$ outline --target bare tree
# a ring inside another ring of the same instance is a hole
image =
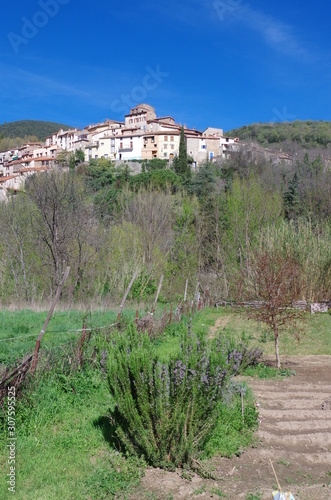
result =
[[[27,301],[31,296],[31,289],[29,277],[29,268],[27,255],[29,254],[29,240],[31,244],[31,235],[28,229],[28,205],[23,196],[11,197],[6,203],[4,202],[0,204],[0,223],[1,227],[0,242],[3,248],[3,257],[9,265],[15,284],[17,297],[20,298],[22,295]]]
[[[282,329],[295,326],[298,319],[303,319],[304,315],[302,310],[294,307],[294,302],[300,298],[301,288],[301,268],[291,254],[285,255],[276,251],[272,252],[265,250],[258,250],[253,255],[250,270],[250,275],[242,275],[239,287],[239,295],[241,299],[250,301],[254,300],[260,302],[249,305],[246,304],[246,313],[247,317],[266,324],[271,330],[274,336],[277,367],[281,367],[279,348],[279,336]]]
[[[144,251],[146,259],[146,263],[149,270],[151,269],[155,250],[159,248],[164,254],[168,253],[171,247],[171,233],[174,201],[172,195],[167,193],[150,188],[149,190],[141,189],[135,194],[125,192],[121,199],[122,217],[127,221],[139,227],[142,231],[144,239]]]
[[[39,247],[43,254],[43,260],[52,271],[52,280],[51,289],[57,289],[66,266],[70,264],[72,271],[72,293],[76,286],[82,281],[85,265],[96,254],[98,238],[96,236],[97,227],[94,223],[93,213],[90,205],[87,201],[83,183],[74,174],[54,170],[37,176],[33,176],[26,185],[26,193],[35,206],[35,210],[31,222],[39,242]]]

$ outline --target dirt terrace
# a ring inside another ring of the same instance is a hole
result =
[[[272,489],[277,485],[268,459],[272,460],[283,490],[291,491],[296,500],[331,500],[331,356],[310,356],[304,357],[284,356],[282,360],[284,368],[289,368],[296,371],[296,376],[277,381],[247,379],[248,385],[253,389],[258,406],[261,421],[258,435],[259,447],[248,450],[239,457],[230,459],[214,458],[211,463],[219,480],[213,481],[194,476],[191,481],[184,480],[179,474],[167,472],[157,469],[148,469],[138,490],[129,498],[134,499],[148,498],[161,499],[218,498],[222,497],[230,499],[248,499],[250,494],[262,500],[272,498]]]

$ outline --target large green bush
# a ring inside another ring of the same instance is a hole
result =
[[[118,440],[127,452],[144,457],[149,465],[170,468],[187,465],[194,466],[194,459],[198,457],[217,423],[219,412],[218,404],[222,399],[223,390],[228,377],[238,371],[242,360],[242,354],[227,343],[220,341],[211,349],[189,329],[184,332],[179,352],[171,356],[167,362],[161,362],[152,343],[147,335],[137,333],[135,326],[130,326],[125,334],[114,334],[111,340],[111,348],[108,359],[108,378],[110,390],[116,404],[111,416]]]

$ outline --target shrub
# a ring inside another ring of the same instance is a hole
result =
[[[147,335],[138,333],[131,324],[126,333],[121,335],[115,334],[112,338],[112,347],[108,360],[108,378],[110,391],[117,405],[111,415],[117,437],[128,453],[144,457],[148,464],[165,468],[172,468],[185,465],[192,467],[196,464],[195,459],[201,452],[205,443],[217,424],[219,412],[218,405],[222,397],[223,386],[230,375],[238,371],[242,357],[238,351],[223,342],[218,350],[208,349],[206,343],[188,329],[182,335],[180,352],[170,357],[169,361],[162,363],[156,354],[155,348]]]
[[[145,299],[155,293],[157,289],[156,281],[152,277],[146,270],[142,270],[142,271],[137,277],[132,286],[130,293],[131,298],[136,299]],[[127,282],[126,286],[129,284]]]
[[[218,338],[214,339],[212,346],[212,351],[216,353],[218,357],[221,352],[223,357],[229,352],[229,360],[225,362],[228,364],[232,359],[232,364],[236,360],[235,366],[235,370],[236,374],[242,373],[244,371],[250,366],[255,366],[259,363],[261,359],[263,354],[263,349],[259,348],[250,349],[242,342],[237,343],[223,336],[219,336]]]

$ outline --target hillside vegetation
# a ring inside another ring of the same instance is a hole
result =
[[[0,125],[0,150],[4,150],[16,147],[20,147],[25,142],[35,140],[43,141],[48,136],[56,132],[61,129],[68,130],[70,127],[66,125],[53,122],[34,120],[23,120],[6,123]]]
[[[226,135],[238,137],[242,141],[256,141],[265,147],[287,143],[294,143],[306,149],[315,148],[324,148],[331,147],[331,121],[301,121],[297,120],[292,122],[266,123],[256,123],[228,131]]]
[[[128,166],[117,166],[107,159],[92,159],[89,164],[73,164],[69,173],[60,169],[29,178],[25,186],[25,192],[0,205],[0,299],[2,304],[48,300],[59,282],[66,266],[70,266],[70,275],[62,295],[64,301],[120,301],[135,271],[139,273],[128,298],[143,300],[155,294],[159,280],[163,274],[162,300],[174,300],[183,293],[188,278],[188,293],[193,296],[198,281],[202,292],[208,287],[215,304],[220,298],[234,301],[238,289],[237,284],[240,277],[252,272],[252,265],[262,248],[273,254],[291,255],[301,270],[302,284],[300,299],[309,301],[330,300],[331,281],[331,170],[324,167],[320,159],[311,161],[307,153],[303,161],[275,168],[268,160],[250,157],[240,152],[219,164],[206,163],[190,175],[155,165],[155,160],[144,165],[145,172],[133,176]]]

